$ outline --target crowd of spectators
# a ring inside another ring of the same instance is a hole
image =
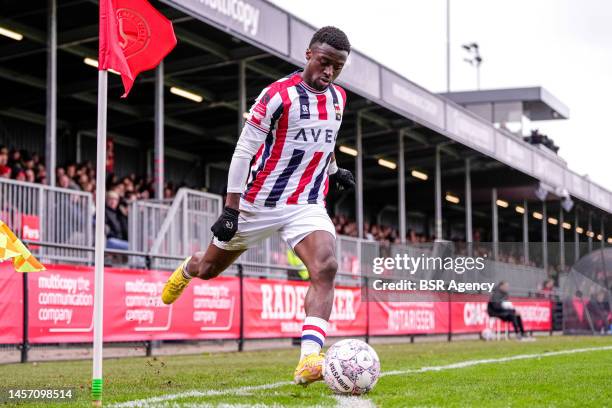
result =
[[[30,154],[29,152],[21,150],[9,150],[6,146],[0,145],[0,178],[6,178],[35,183],[47,183],[47,174],[45,166],[38,154]]]
[[[363,237],[368,240],[384,242],[394,244],[400,244],[400,236],[397,229],[387,225],[381,225],[373,223],[364,222],[364,226]],[[357,223],[353,220],[351,220],[344,215],[340,214],[332,217],[332,222],[335,224],[336,234],[354,237],[359,237]],[[426,243],[434,241],[434,237],[428,237],[427,235],[418,233],[413,230],[409,229],[406,236],[406,242],[410,244]]]
[[[120,178],[111,173],[107,176],[106,183],[107,190],[105,218],[106,222],[107,244],[108,248],[127,249],[128,236],[127,222],[130,203],[136,200],[147,199],[154,196],[154,185],[152,179],[133,174]],[[40,155],[36,153],[31,153],[25,150],[10,149],[0,144],[0,178],[5,178],[34,183],[46,184],[48,179],[47,170]],[[80,163],[69,163],[64,166],[57,167],[55,171],[57,186],[62,188],[93,193],[95,203],[96,181],[96,172],[92,162],[88,161]],[[164,198],[173,198],[177,191],[172,182],[167,182],[164,189]]]

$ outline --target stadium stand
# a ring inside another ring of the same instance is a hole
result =
[[[508,119],[517,116],[528,121],[568,118],[569,110],[542,88],[435,95],[356,50],[339,81],[347,90],[347,103],[336,154],[340,166],[354,171],[358,181],[357,192],[330,191],[325,203],[336,224],[339,283],[355,288],[361,276],[371,276],[373,258],[408,253],[417,256],[435,251],[437,242],[453,242],[457,255],[473,253],[490,259],[492,281],[507,280],[519,295],[536,295],[540,283],[551,276],[557,286],[570,264],[596,247],[612,243],[612,193],[572,171],[558,154],[522,139],[522,134],[509,132]],[[260,32],[246,30],[241,22],[206,7],[210,2],[163,1],[151,3],[174,22],[179,45],[165,60],[161,86],[164,92],[162,133],[156,131],[154,107],[156,80],[155,72],[141,73],[128,99],[119,99],[121,82],[117,76],[109,75],[108,136],[111,143],[107,159],[107,186],[114,202],[109,206],[115,217],[113,236],[130,255],[106,259],[116,265],[171,270],[180,258],[210,242],[210,226],[221,211],[228,165],[249,104],[269,82],[284,76],[302,64],[305,44],[315,28],[264,1],[257,1]],[[95,178],[96,74],[90,60],[97,54],[97,1],[78,1],[59,4],[57,129],[47,132],[46,33],[47,9],[20,2],[9,4],[3,25],[25,35],[18,45],[0,37],[0,145],[12,147],[0,149],[0,214],[46,264],[87,269],[92,263]],[[241,256],[238,267],[227,272],[230,277],[285,279],[289,265],[286,245],[276,235]],[[177,87],[200,96],[200,103],[176,95]],[[51,132],[56,138],[57,154],[45,147]],[[466,241],[474,243],[471,247],[458,245]]]

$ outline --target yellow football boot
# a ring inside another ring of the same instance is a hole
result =
[[[185,260],[179,266],[171,275],[165,285],[162,292],[161,296],[163,303],[168,305],[171,304],[178,299],[191,280],[184,277],[182,272],[184,267],[191,258],[190,256]]]
[[[318,354],[314,353],[308,355],[301,359],[294,373],[294,380],[295,384],[299,384],[305,386],[313,382],[318,381],[323,379],[324,354],[322,352]]]

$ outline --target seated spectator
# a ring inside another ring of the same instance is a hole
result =
[[[487,306],[487,311],[489,316],[498,318],[503,321],[508,322],[512,322],[517,339],[521,340],[525,339],[525,333],[521,317],[520,315],[513,306],[511,302],[508,301],[509,293],[508,294],[509,284],[505,281],[501,281],[493,291]]]
[[[106,247],[109,249],[129,250],[127,230],[127,217],[124,216],[118,208],[119,204],[119,196],[117,192],[113,191],[108,191],[106,198],[105,218],[106,230],[106,238],[107,236]]]
[[[590,315],[593,325],[593,331],[598,332],[605,333],[612,322],[611,323],[612,315],[609,303],[606,298],[607,293],[603,290],[600,290],[592,297],[587,306],[587,309]]]

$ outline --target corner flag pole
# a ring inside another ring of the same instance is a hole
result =
[[[93,406],[102,406],[103,375],[102,374],[103,340],[104,265],[105,231],[106,162],[107,102],[107,79],[108,71],[99,69],[98,84],[97,154],[96,167],[96,199],[95,248],[95,254],[94,258],[95,268],[95,281],[93,320],[94,324],[93,331],[93,363],[92,396]]]

